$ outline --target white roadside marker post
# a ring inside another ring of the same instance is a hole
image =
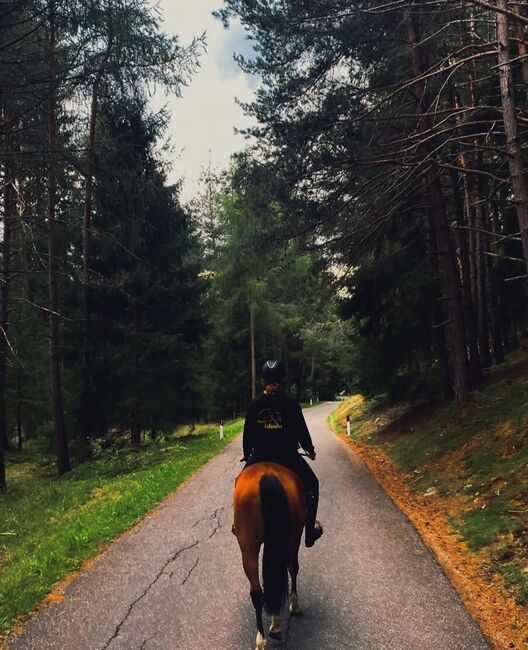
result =
[[[351,428],[350,419],[350,415],[347,415],[346,418],[346,424],[347,432],[347,436],[351,437]]]
[[[224,436],[224,422],[222,418],[220,421],[220,425],[219,434],[220,440],[223,440]]]
[[[310,397],[310,406],[313,406],[313,399],[314,398]]]

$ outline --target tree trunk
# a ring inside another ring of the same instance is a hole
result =
[[[9,450],[10,446],[6,423],[6,400],[7,362],[9,350],[8,334],[9,320],[9,302],[11,251],[11,236],[15,226],[16,212],[16,197],[13,184],[14,180],[14,165],[12,149],[12,143],[7,141],[9,136],[5,136],[6,146],[5,150],[3,207],[2,232],[0,267],[0,445],[5,450]]]
[[[141,441],[141,427],[137,424],[133,424],[131,427],[131,440],[132,444],[139,444]]]
[[[21,386],[20,367],[17,373],[17,406],[16,410],[17,432],[18,450],[21,451],[23,442],[22,427],[21,404],[22,393]]]
[[[78,455],[80,461],[87,460],[90,455],[90,440],[93,434],[93,413],[92,368],[92,301],[92,289],[90,268],[91,264],[91,225],[93,194],[93,167],[95,152],[95,144],[98,92],[100,77],[99,75],[93,84],[89,132],[86,162],[86,175],[83,234],[83,266],[84,288],[84,307],[85,311],[84,330],[83,380],[80,432],[80,437],[78,441]]]
[[[132,415],[131,438],[131,444],[139,444],[141,441],[141,437],[142,427],[140,421],[139,406],[141,397],[139,393],[139,388],[137,380],[140,369],[140,359],[138,350],[140,326],[140,317],[137,303],[134,301],[133,314],[134,348],[134,363],[133,400]]]
[[[488,228],[488,218],[485,183],[481,175],[477,174],[474,184],[473,191],[469,193],[474,205],[475,223],[475,231],[469,230],[469,238],[474,242],[472,261],[474,279],[473,290],[473,300],[476,307],[480,360],[483,367],[489,367],[492,363],[490,347],[490,327],[495,315],[491,310],[493,303],[491,293],[492,287],[488,279],[488,260],[485,253],[489,248],[489,236],[482,231]],[[478,110],[478,89],[476,81],[477,74],[474,60],[471,60],[471,69],[468,76],[471,106],[474,110]],[[474,142],[475,147],[474,160],[475,169],[484,169],[483,153],[479,148],[479,142],[476,136]],[[471,21],[469,42],[473,47],[475,43],[474,33],[476,33],[473,10],[471,10]],[[466,45],[465,32],[461,38],[461,48]],[[466,185],[468,185],[467,175],[465,173]],[[460,157],[464,159],[463,152]],[[459,115],[458,120],[463,120]],[[456,108],[460,108],[460,103]]]
[[[4,450],[2,446],[0,444],[0,491],[4,491],[6,487],[5,462],[4,457]]]
[[[504,321],[504,314],[501,313],[501,308],[497,286],[497,279],[494,270],[494,262],[491,256],[486,256],[487,281],[489,286],[488,293],[488,298],[491,302],[491,306],[489,310],[490,316],[490,331],[492,340],[493,356],[495,363],[499,364],[503,362],[505,358],[504,341],[505,326]],[[501,220],[499,213],[499,208],[496,202],[491,202],[491,208],[488,213],[488,220],[490,229],[494,232],[499,232]],[[507,230],[507,224],[504,225]]]
[[[23,434],[25,440],[33,439],[37,437],[37,431],[34,419],[29,414],[27,411],[21,408],[21,422]]]
[[[498,320],[498,310],[497,295],[493,273],[493,266],[491,257],[487,256],[485,262],[485,267],[487,291],[486,293],[488,302],[489,325],[494,363],[498,364],[503,363],[505,359],[501,333]]]
[[[465,328],[458,270],[456,265],[449,224],[447,219],[443,193],[438,176],[431,169],[427,176],[429,203],[435,234],[440,269],[443,279],[444,298],[446,303],[452,349],[452,362],[453,384],[455,399],[459,404],[465,399],[469,384]]]
[[[431,291],[431,306],[430,310],[431,318],[431,331],[434,335],[434,341],[438,358],[438,363],[440,370],[440,376],[442,388],[442,395],[444,399],[451,399],[453,395],[452,385],[450,379],[450,372],[445,333],[445,328],[442,324],[445,320],[445,311],[441,303],[437,286],[434,284]],[[426,259],[435,276],[439,269],[438,258],[436,253],[437,247],[434,237],[434,229],[431,222],[430,216],[427,212],[425,216],[426,240]]]
[[[300,358],[295,364],[295,373],[296,395],[297,402],[301,403],[302,393],[302,368]]]
[[[488,293],[490,286],[487,280],[487,273],[486,266],[487,264],[485,252],[489,249],[489,236],[484,232],[487,228],[487,221],[483,201],[484,192],[481,176],[477,181],[478,191],[475,208],[476,246],[477,295],[477,317],[480,357],[483,368],[492,366],[492,360],[490,348],[490,331],[489,327],[490,313],[489,309],[492,303],[489,298]],[[480,155],[477,155],[476,164],[479,169],[483,169],[483,162]]]
[[[93,310],[93,288],[91,274],[92,215],[93,193],[93,172],[96,142],[96,128],[98,109],[99,89],[112,48],[113,38],[109,31],[107,49],[98,71],[92,87],[92,94],[87,152],[86,157],[86,171],[83,232],[83,251],[84,303],[85,313],[82,404],[81,411],[81,438],[78,445],[80,460],[86,460],[90,455],[90,440],[93,435],[93,421],[94,405],[92,368],[93,352],[92,320]]]
[[[515,20],[515,33],[517,41],[521,72],[526,94],[528,95],[528,47],[525,38],[525,27],[523,22],[519,20]],[[521,9],[518,2],[512,2],[512,11],[521,16]]]
[[[58,256],[57,236],[56,232],[58,221],[56,214],[56,197],[57,193],[56,174],[56,155],[58,142],[56,108],[56,70],[55,57],[56,53],[55,14],[55,0],[50,0],[49,5],[48,66],[50,89],[48,113],[48,141],[49,149],[48,172],[48,186],[47,190],[48,198],[47,212],[48,230],[48,269],[49,291],[49,325],[50,375],[52,404],[55,438],[55,448],[57,459],[57,468],[60,476],[71,469],[64,416],[61,374],[60,343],[60,300],[58,276]]]
[[[471,376],[474,383],[480,380],[482,366],[488,367],[492,364],[489,349],[489,335],[487,327],[486,296],[486,286],[483,282],[484,257],[483,250],[483,236],[480,230],[483,226],[482,206],[475,188],[475,182],[479,184],[479,178],[470,185],[468,174],[463,172],[461,180],[464,188],[464,216],[461,223],[466,227],[458,231],[460,247],[464,309]],[[476,99],[473,83],[473,73],[469,74],[469,86],[471,90],[472,106],[476,109]],[[458,152],[458,163],[464,171],[467,166],[464,150]],[[461,107],[458,91],[458,84],[455,83],[454,106],[458,111]],[[453,170],[455,197],[455,203],[460,203],[460,199],[456,200],[457,184],[455,170]],[[477,153],[476,168],[481,170],[482,164]],[[461,116],[457,115],[456,121],[459,126],[463,125]],[[461,46],[465,45],[462,39]]]
[[[250,310],[250,336],[251,358],[251,379],[252,399],[256,398],[257,394],[256,362],[255,337],[254,308],[251,305]]]
[[[517,214],[526,268],[528,273],[528,187],[524,171],[521,144],[519,137],[511,62],[509,28],[509,17],[499,11],[496,13],[499,69],[499,74],[504,126],[506,137],[506,145],[514,198]],[[497,0],[497,7],[504,12],[508,10],[508,0]]]
[[[430,165],[425,174],[431,222],[434,229],[434,238],[442,279],[452,347],[452,359],[453,385],[456,401],[460,404],[465,398],[469,387],[468,364],[465,327],[459,275],[446,209],[441,181],[436,169]],[[421,77],[425,70],[419,44],[419,33],[416,17],[411,17],[407,22],[414,76],[417,80],[414,85],[414,94],[419,115],[419,131],[429,131],[432,127],[430,119],[424,113],[428,110],[425,84]],[[429,143],[425,148],[426,153],[431,154],[433,145]]]
[[[462,297],[467,338],[466,343],[469,353],[469,362],[472,382],[477,382],[481,377],[481,369],[479,351],[477,343],[477,328],[471,283],[471,268],[468,244],[470,230],[463,227],[457,229],[455,236],[458,241],[460,266],[462,279]],[[464,183],[464,201],[458,185],[459,179],[456,170],[451,170],[451,176],[453,187],[453,194],[455,209],[462,226],[469,225],[472,213],[469,198],[470,194],[466,179],[462,179]],[[465,166],[464,156],[459,156],[459,165]]]

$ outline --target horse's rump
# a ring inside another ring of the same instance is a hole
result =
[[[266,645],[262,616],[263,604],[272,617],[269,633],[273,638],[282,638],[282,626],[280,616],[288,589],[288,569],[292,579],[292,592],[290,600],[290,611],[294,616],[301,613],[297,598],[298,551],[306,516],[306,509],[303,486],[299,477],[289,469],[276,463],[260,462],[245,468],[237,478],[234,495],[234,529],[241,551],[244,570],[250,583],[250,594],[255,611],[257,624],[256,650],[263,650]],[[259,549],[264,543],[263,562],[263,590],[259,574]]]
[[[301,481],[297,474],[285,467],[276,463],[268,462],[260,462],[249,466],[240,473],[236,481],[234,495],[234,521],[236,534],[239,542],[248,539],[259,545],[264,542],[264,522],[262,514],[261,479],[265,476],[275,478],[283,488],[286,495],[290,520],[290,538],[294,539],[301,534],[306,518],[306,509],[304,491]]]

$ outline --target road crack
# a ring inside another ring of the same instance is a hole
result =
[[[203,522],[208,521],[214,520],[218,520],[225,509],[225,506],[218,508],[215,509],[214,512],[208,515],[197,520],[192,526],[193,529]]]
[[[187,582],[194,570],[197,566],[199,562],[199,558],[197,558],[195,562],[191,568],[189,570],[181,583],[181,586],[185,585],[186,581]]]
[[[153,640],[156,636],[156,634],[153,635],[143,640],[140,647],[139,646],[139,650],[146,650],[146,645],[148,642]]]
[[[137,598],[130,604],[124,617],[117,626],[113,634],[101,649],[102,650],[106,650],[110,645],[118,636],[123,626],[129,618],[136,605],[144,599],[163,574],[167,566],[178,558],[184,552],[197,546],[202,540],[198,540],[190,544],[183,547],[174,552],[163,565],[154,578]],[[145,643],[149,640],[150,639],[146,639]]]

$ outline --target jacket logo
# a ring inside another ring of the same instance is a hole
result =
[[[257,423],[261,425],[265,429],[283,429],[282,420],[282,413],[280,412],[273,411],[270,409],[264,409],[258,413],[257,418]]]

